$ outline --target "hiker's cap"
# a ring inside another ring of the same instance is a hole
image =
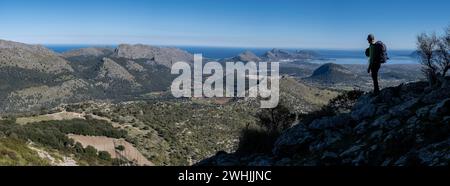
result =
[[[375,40],[375,36],[373,34],[369,34],[367,38],[367,40],[373,40],[371,41]]]

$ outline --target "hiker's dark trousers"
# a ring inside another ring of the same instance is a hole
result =
[[[374,88],[374,93],[379,93],[380,89],[379,86],[378,77],[378,73],[380,69],[380,64],[375,64],[371,66],[371,74],[373,82]]]

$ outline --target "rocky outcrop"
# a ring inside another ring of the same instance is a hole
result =
[[[118,84],[122,86],[126,86],[130,85],[132,87],[137,87],[141,86],[141,85],[137,83],[135,77],[124,67],[117,63],[111,59],[107,58],[103,58],[103,63],[100,69],[96,78],[96,81],[95,85],[98,86],[102,87],[104,89],[108,89],[112,87],[113,86]]]
[[[103,64],[100,69],[100,71],[97,77],[99,79],[107,78],[110,79],[116,79],[123,80],[131,82],[135,82],[135,78],[123,67],[111,59],[107,58],[103,58]]]
[[[120,44],[113,54],[114,58],[115,57],[131,59],[149,59],[154,61],[159,64],[169,67],[171,67],[173,63],[179,62],[181,61],[190,63],[194,60],[193,55],[187,52],[180,49],[174,48],[152,47],[154,46],[142,45],[140,44],[136,45]]]
[[[450,162],[450,78],[446,77],[440,86],[429,88],[425,82],[412,83],[384,89],[376,96],[369,93],[360,97],[350,112],[322,117],[306,123],[301,121],[283,133],[276,141],[271,154],[260,154],[246,155],[230,154],[222,152],[211,158],[202,161],[197,165],[261,165],[265,166],[282,165],[345,165],[360,166],[364,165],[381,166],[411,166],[415,165],[430,166],[448,166]]]
[[[144,72],[148,70],[143,67],[143,66],[136,62],[131,60],[127,60],[126,63],[126,68],[131,71],[140,72]]]

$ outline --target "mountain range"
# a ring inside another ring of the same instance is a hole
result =
[[[50,108],[66,102],[76,102],[88,99],[108,99],[125,100],[151,91],[166,91],[173,79],[169,67],[172,62],[180,60],[193,61],[192,55],[182,50],[171,48],[163,48],[140,45],[120,45],[117,49],[105,48],[83,48],[59,54],[39,45],[30,45],[14,42],[0,40],[0,73],[2,77],[0,89],[0,95],[2,95],[0,111],[9,112],[37,110],[44,108]]]
[[[95,99],[110,99],[119,101],[137,99],[143,95],[153,92],[167,91],[174,77],[170,73],[170,67],[174,62],[183,61],[192,63],[193,55],[178,48],[157,47],[139,44],[135,45],[122,44],[115,48],[83,48],[61,53],[56,53],[40,45],[31,45],[9,41],[0,40],[0,94],[1,112],[9,112],[39,110],[56,106],[61,103]],[[339,89],[345,89],[349,87],[359,87],[363,89],[370,89],[370,80],[364,72],[365,66],[310,63],[313,58],[320,61],[321,56],[312,51],[305,50],[293,51],[278,49],[273,49],[259,56],[249,51],[245,51],[237,56],[220,60],[221,62],[231,61],[235,62],[240,61],[246,62],[253,61],[282,61],[280,68],[280,73],[290,75],[312,86],[333,87]],[[387,65],[380,75],[387,85],[395,85],[399,82],[410,81],[417,77],[416,73],[410,73],[418,68],[402,66],[396,69],[394,65]]]
[[[0,40],[0,112],[2,116],[0,122],[0,149],[9,148],[10,144],[22,148],[11,153],[18,157],[28,158],[22,152],[30,153],[38,149],[39,153],[28,162],[34,165],[46,164],[57,165],[55,161],[40,161],[38,155],[50,149],[46,156],[51,157],[54,152],[65,160],[62,164],[91,165],[112,165],[116,162],[105,156],[105,152],[85,155],[91,150],[86,144],[93,144],[97,149],[115,153],[112,157],[121,157],[117,146],[109,144],[106,150],[101,142],[109,143],[121,141],[129,148],[126,152],[139,153],[135,156],[126,156],[125,158],[145,157],[146,161],[136,159],[135,163],[148,162],[152,165],[191,165],[213,155],[218,151],[234,152],[238,149],[242,131],[249,127],[255,127],[260,120],[257,115],[264,111],[259,108],[257,99],[202,98],[192,99],[173,99],[168,90],[174,77],[170,72],[171,65],[178,60],[192,63],[193,55],[188,52],[175,48],[122,44],[115,48],[82,48],[61,53],[57,53],[39,45],[31,45],[9,41]],[[246,50],[234,57],[219,60],[220,62],[237,61],[249,62],[280,61],[280,104],[287,109],[286,113],[301,116],[320,110],[341,93],[351,90],[371,91],[370,78],[366,71],[367,65],[356,65],[325,63],[321,56],[312,51],[293,51],[273,49],[260,56]],[[382,87],[399,86],[393,93],[397,94],[402,89],[410,90],[408,86],[400,84],[421,79],[419,65],[388,65],[383,65],[380,75]],[[286,165],[278,160],[281,150],[277,150],[272,154],[251,156],[263,160],[269,160],[274,164]],[[201,162],[210,165],[210,160],[226,162],[222,156],[240,159],[238,165],[251,163],[227,153]],[[276,145],[284,148],[286,139],[292,139],[292,134],[286,132]],[[377,110],[382,110],[384,102],[375,101]],[[289,153],[289,163],[298,163]],[[71,136],[83,144],[78,144],[67,138]],[[365,112],[365,108],[355,108],[354,112]],[[367,119],[352,119],[356,121],[373,122]],[[325,156],[322,151],[314,152],[317,156]],[[402,97],[398,104],[409,101]],[[359,102],[364,102],[371,98],[363,97]],[[437,107],[436,102],[430,103],[431,107]],[[378,112],[372,117],[381,117]],[[318,129],[306,129],[313,132]],[[298,148],[294,145],[286,148]],[[264,165],[262,161],[255,165]],[[292,129],[297,133],[297,126]],[[255,159],[244,157],[249,161]],[[83,135],[92,136],[86,139]],[[335,154],[342,153],[339,149]],[[301,128],[299,134],[305,129]]]

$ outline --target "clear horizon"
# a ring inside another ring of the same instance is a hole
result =
[[[155,45],[158,47],[173,47],[178,48],[184,50],[193,54],[202,54],[204,57],[216,59],[221,59],[233,57],[238,55],[246,50],[252,51],[255,55],[260,56],[273,48],[251,48],[229,47],[219,47],[197,46],[163,46]],[[358,64],[366,58],[364,54],[363,49],[311,49],[301,48],[303,49],[295,48],[279,48],[279,49],[292,51],[299,50],[305,50],[314,51],[325,59],[334,60],[338,60],[333,63],[342,64]],[[410,56],[414,50],[402,50],[394,49],[388,51],[391,58],[390,64],[407,64],[416,63],[416,61]],[[43,45],[46,47],[56,52],[61,53],[82,48],[95,47],[101,47],[116,48],[118,45]],[[318,60],[318,62],[323,62],[323,60]]]
[[[317,50],[328,51],[326,50],[335,51],[360,51],[363,49],[359,48],[317,48],[283,47],[253,47],[231,46],[209,46],[197,45],[199,46],[193,45],[165,45],[151,44],[137,43],[133,43],[136,44],[140,44],[159,47],[174,47],[189,48],[187,47],[196,48],[218,48],[241,49],[243,50],[248,49],[269,50],[273,49],[290,50]],[[27,44],[41,45],[47,47],[71,47],[75,48],[96,47],[116,47],[120,45],[121,44],[130,44],[130,43],[108,44],[75,44],[67,43],[69,44],[61,43],[57,43],[53,44],[53,43],[48,44],[36,43],[29,43]],[[407,48],[403,49],[391,49],[391,51],[413,51],[418,50],[415,48]]]
[[[72,1],[60,1],[52,0],[32,1],[16,0],[16,1],[0,1],[0,26],[0,39],[9,40],[31,44],[54,45],[117,45],[122,43],[133,44],[141,43],[150,45],[169,46],[246,48],[262,48],[354,50],[366,47],[368,43],[365,39],[368,33],[374,33],[376,38],[386,43],[391,50],[415,50],[416,36],[423,32],[440,32],[450,24],[448,7],[450,7],[450,2],[444,0],[418,1],[397,0],[393,1],[380,0],[373,4],[367,1],[351,0],[338,1],[330,0],[307,1],[283,0],[275,2],[262,0],[248,0],[244,1],[228,0],[205,1],[200,0],[184,1],[179,0],[127,1],[86,0]]]

